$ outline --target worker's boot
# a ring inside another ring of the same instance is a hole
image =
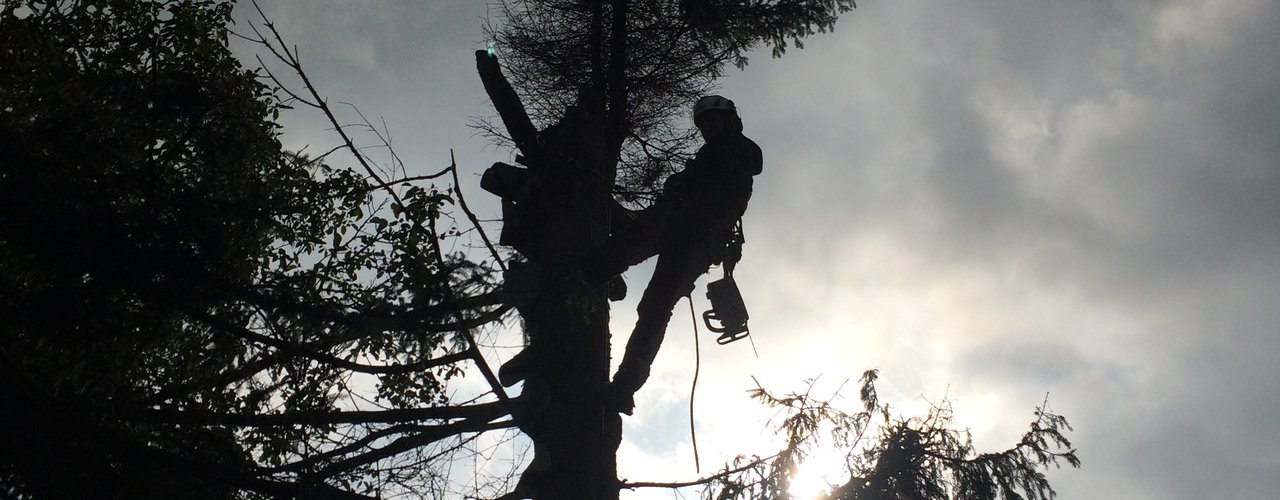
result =
[[[633,414],[635,405],[634,400],[634,392],[617,388],[615,385],[609,385],[606,391],[606,404],[609,409],[618,413],[624,414],[629,416]]]
[[[625,299],[628,289],[625,279],[620,275],[616,275],[606,283],[606,290],[605,290],[607,299],[612,302],[617,302]]]
[[[627,344],[626,349],[619,367],[607,389],[607,401],[611,408],[623,414],[631,415],[634,408],[634,395],[644,384],[650,376],[650,369],[663,339],[666,327],[671,315],[670,310],[651,307],[642,300],[637,323]]]
[[[628,359],[624,355],[624,361],[606,388],[606,403],[610,409],[626,415],[632,415],[634,410],[634,395],[649,377],[649,370],[647,366],[639,367],[632,363],[628,363]]]

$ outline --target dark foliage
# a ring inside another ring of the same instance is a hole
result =
[[[559,122],[588,89],[604,99],[605,112],[614,123],[606,140],[619,160],[615,191],[624,201],[637,201],[651,196],[659,181],[685,160],[696,143],[689,116],[689,104],[711,91],[728,66],[746,67],[750,50],[768,48],[776,58],[790,46],[802,47],[804,37],[832,30],[839,15],[854,8],[853,0],[671,0],[616,2],[587,0],[526,0],[500,2],[502,25],[488,29],[513,83],[535,123],[543,128]]]
[[[350,496],[405,479],[417,485],[427,467],[409,455],[465,434],[503,425],[496,405],[446,407],[445,384],[467,360],[481,362],[470,333],[504,314],[486,267],[440,250],[441,239],[457,237],[458,231],[438,230],[454,192],[401,184],[393,188],[375,174],[342,168],[281,150],[275,120],[281,105],[259,73],[243,68],[227,48],[231,3],[208,0],[5,1],[0,12],[0,225],[0,382],[8,399],[0,411],[0,474],[5,490],[39,498],[226,498],[238,496]]]

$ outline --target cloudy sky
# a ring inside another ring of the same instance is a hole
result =
[[[746,223],[749,242],[737,275],[750,307],[757,358],[745,341],[722,348],[704,338],[697,403],[698,441],[704,474],[737,454],[777,451],[764,432],[771,413],[746,398],[753,376],[771,390],[802,390],[808,378],[818,377],[816,392],[827,395],[868,368],[880,368],[882,397],[904,416],[946,397],[982,452],[1012,446],[1042,400],[1069,419],[1084,468],[1050,473],[1061,499],[1273,498],[1280,489],[1280,189],[1280,3],[1270,0],[981,0],[946,2],[864,0],[829,33],[774,61],[765,52],[723,82],[723,93],[742,107],[747,131],[764,149],[766,163]],[[497,217],[496,202],[474,185],[487,164],[511,159],[466,125],[492,112],[474,71],[472,51],[484,47],[485,2],[306,1],[263,0],[264,8],[291,41],[330,102],[350,102],[387,130],[411,174],[447,167],[451,148],[467,176],[463,186],[482,215]],[[696,478],[686,418],[694,349],[687,305],[680,303],[650,383],[639,393],[637,415],[626,418],[620,475],[632,480],[682,480]],[[287,116],[289,144],[332,144],[315,115],[297,113]],[[634,320],[634,298],[615,306],[614,335],[625,336]],[[643,288],[652,264],[627,274],[633,291]],[[672,498],[672,492],[647,490],[623,498]],[[694,295],[699,311],[708,307],[700,289]],[[494,348],[495,363],[515,352]],[[853,408],[852,382],[843,393]]]

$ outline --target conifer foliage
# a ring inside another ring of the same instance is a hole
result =
[[[710,92],[728,67],[746,68],[753,50],[769,49],[774,57],[781,57],[789,47],[803,47],[804,38],[833,30],[839,16],[855,8],[854,0],[659,0],[655,1],[559,0],[499,1],[499,23],[488,30],[513,85],[535,125],[543,129],[559,123],[568,110],[584,105],[583,94],[590,95],[607,128],[600,132],[613,162],[605,176],[616,181],[615,193],[627,201],[641,201],[652,196],[656,182],[679,166],[697,143],[688,121],[689,104]],[[499,127],[488,127],[498,137],[508,137]]]
[[[783,449],[771,457],[738,457],[736,466],[705,480],[704,498],[719,500],[767,498],[791,498],[791,480],[807,458],[819,448],[832,449],[843,456],[847,480],[833,485],[820,497],[824,500],[967,499],[1046,500],[1056,495],[1041,469],[1065,463],[1076,468],[1081,464],[1064,432],[1071,429],[1065,418],[1048,410],[1048,400],[1034,411],[1035,418],[1016,446],[999,452],[977,453],[970,435],[954,428],[951,403],[945,400],[932,406],[923,417],[893,418],[888,404],[881,404],[874,385],[879,373],[874,370],[863,373],[860,393],[861,411],[849,413],[838,408],[830,401],[814,397],[809,393],[778,396],[758,386],[750,395],[767,406],[784,412],[776,430],[786,440]]]

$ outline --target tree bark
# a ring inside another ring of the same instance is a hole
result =
[[[534,441],[534,460],[523,473],[514,496],[519,498],[576,500],[616,499],[618,495],[616,452],[621,440],[621,420],[617,413],[606,408],[604,394],[609,376],[608,304],[602,289],[583,282],[577,269],[583,256],[603,243],[608,234],[614,164],[607,153],[604,120],[604,99],[588,89],[558,123],[536,133],[524,108],[502,73],[495,57],[478,50],[476,63],[483,83],[500,116],[524,158],[533,189],[519,205],[528,226],[512,244],[529,261],[517,271],[533,275],[534,296],[518,306],[529,341],[531,372],[524,383],[516,416],[520,428]]]

